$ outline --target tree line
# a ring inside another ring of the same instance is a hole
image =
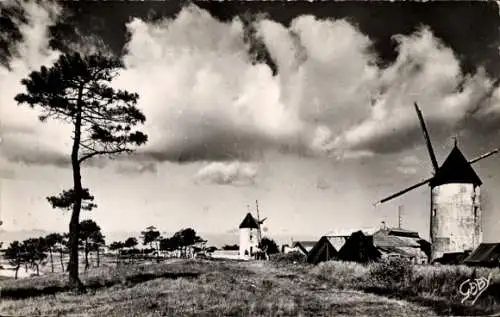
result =
[[[15,269],[15,278],[17,279],[19,269],[24,266],[27,271],[28,268],[36,270],[36,275],[39,275],[40,266],[50,263],[51,267],[51,272],[54,272],[57,259],[54,260],[55,254],[59,254],[59,263],[63,272],[68,269],[64,264],[64,256],[69,250],[69,233],[51,233],[44,237],[30,238],[23,241],[13,241],[5,251],[4,257]],[[100,227],[92,220],[85,220],[80,222],[80,227],[78,243],[79,249],[84,252],[85,270],[90,267],[89,260],[89,256],[90,252],[96,252],[97,258],[97,266],[100,266],[100,248],[105,245],[105,240]]]
[[[24,266],[26,270],[31,269],[36,270],[36,276],[40,271],[40,266],[50,263],[52,273],[57,265],[56,253],[59,255],[59,263],[62,272],[69,270],[64,263],[64,256],[70,249],[69,234],[52,233],[44,237],[32,238],[21,241],[13,241],[5,251],[4,256],[15,269],[15,278],[17,279],[19,269]],[[205,242],[192,228],[181,229],[170,237],[162,237],[160,233],[153,225],[141,232],[142,245],[150,248],[138,250],[139,240],[134,237],[129,237],[123,241],[115,241],[108,245],[109,250],[117,252],[117,264],[119,256],[154,255],[159,260],[161,251],[179,251],[181,257],[187,257],[187,250],[190,246],[193,252],[208,251],[214,251],[215,247],[208,248],[196,247],[196,243]],[[98,224],[92,220],[85,220],[80,222],[78,245],[80,251],[84,252],[84,269],[86,270],[90,267],[89,256],[91,252],[95,253],[98,268],[101,262],[101,248],[106,246],[105,239]]]
[[[178,251],[180,257],[187,257],[188,248],[190,248],[194,253],[202,251],[210,251],[215,247],[205,248],[198,246],[195,244],[207,242],[199,236],[198,236],[195,230],[191,228],[182,229],[175,233],[170,237],[163,237],[157,227],[151,226],[141,232],[142,245],[150,247],[140,251],[135,248],[139,243],[135,237],[130,237],[123,242],[119,241],[116,241],[110,244],[110,250],[117,251],[117,260],[119,255],[126,256],[133,256],[139,254],[154,254],[158,260],[160,257],[160,251],[172,252],[173,251]]]

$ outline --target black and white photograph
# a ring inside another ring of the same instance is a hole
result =
[[[440,1],[229,0],[123,1],[0,0],[0,316],[257,316],[385,316],[500,316],[500,1]]]

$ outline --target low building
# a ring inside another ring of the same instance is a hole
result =
[[[417,264],[423,264],[428,262],[428,255],[425,251],[425,245],[419,235],[418,232],[397,228],[391,228],[387,229],[382,229],[376,232],[373,236],[373,245],[381,252],[382,258],[396,257],[405,259]]]
[[[210,257],[216,259],[223,259],[240,260],[239,250],[216,250],[210,254]]]

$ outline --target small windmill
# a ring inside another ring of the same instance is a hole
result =
[[[469,161],[462,154],[455,139],[454,147],[442,165],[438,165],[423,116],[416,102],[415,107],[421,126],[434,172],[432,177],[425,179],[418,183],[380,200],[376,205],[389,201],[423,185],[429,184],[431,188],[431,213],[430,218],[431,260],[441,257],[444,253],[462,252],[476,248],[482,241],[482,226],[479,187],[483,184],[470,165],[499,152],[500,148],[495,149]]]
[[[260,214],[258,205],[258,201],[256,199],[256,207],[257,219],[253,216],[250,210],[250,206],[247,205],[248,212],[239,227],[240,237],[239,253],[240,257],[245,257],[251,255],[259,249],[262,240],[261,227],[264,222],[267,218],[260,220]]]

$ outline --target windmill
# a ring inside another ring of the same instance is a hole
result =
[[[391,200],[428,183],[431,189],[430,223],[431,253],[431,261],[442,256],[446,253],[462,252],[475,249],[482,241],[482,223],[480,203],[480,191],[481,181],[470,165],[499,152],[498,148],[468,161],[459,149],[456,138],[454,147],[441,166],[438,165],[423,116],[416,102],[414,105],[419,119],[433,168],[433,176],[423,180],[416,184],[389,196],[376,203],[378,205]]]
[[[256,207],[257,219],[253,216],[248,205],[247,204],[248,212],[239,227],[240,236],[239,253],[240,257],[245,258],[243,257],[252,256],[258,250],[262,239],[261,232],[261,227],[264,222],[267,218],[261,220],[258,206],[258,202],[256,199]]]

